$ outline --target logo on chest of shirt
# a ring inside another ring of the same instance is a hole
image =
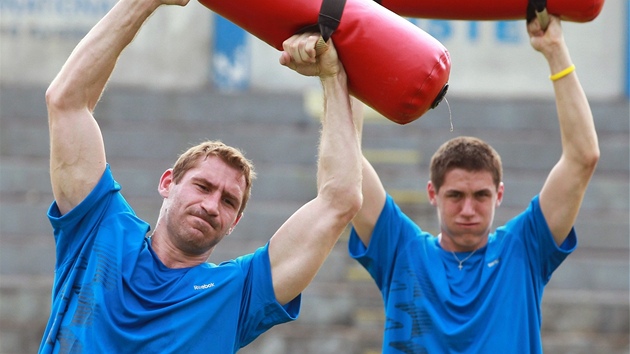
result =
[[[487,263],[487,265],[490,269],[491,268],[499,264],[500,260],[500,258],[497,258],[497,259],[491,262]]]
[[[214,287],[216,285],[213,283],[207,283],[209,284],[198,285],[194,285],[193,288],[195,290],[202,290]]]

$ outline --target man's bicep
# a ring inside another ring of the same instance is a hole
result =
[[[66,213],[83,200],[98,182],[106,166],[105,152],[101,131],[93,117],[87,110],[67,111],[62,112],[49,109],[49,124],[51,148],[50,153],[50,176],[54,197],[62,214]]]
[[[588,180],[580,177],[579,172],[571,168],[571,165],[565,163],[561,160],[552,170],[544,184],[540,194],[540,204],[542,212],[555,240],[558,245],[562,244],[572,228],[577,218],[587,186]]]
[[[386,198],[386,192],[376,172],[369,162],[364,157],[363,166],[363,174],[362,185],[363,201],[361,209],[352,221],[353,226],[359,237],[367,248],[373,231],[373,230],[385,204]]]

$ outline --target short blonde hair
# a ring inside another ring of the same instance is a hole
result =
[[[236,148],[227,145],[219,141],[206,141],[190,148],[182,154],[180,156],[173,166],[173,180],[175,184],[178,184],[189,170],[197,166],[199,161],[210,156],[215,156],[219,157],[230,166],[240,171],[245,178],[246,188],[238,215],[242,214],[251,195],[252,183],[256,176],[254,169],[253,163],[244,156],[243,152]]]

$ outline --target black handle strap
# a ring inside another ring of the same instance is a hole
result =
[[[527,8],[526,17],[528,23],[532,21],[533,19],[538,18],[542,29],[546,30],[549,22],[549,19],[546,7],[547,7],[547,0],[529,0]]]
[[[318,19],[318,24],[320,32],[324,41],[327,42],[339,25],[343,12],[345,6],[346,0],[323,0],[322,3]]]
[[[533,15],[532,20],[534,16],[535,18],[535,13],[532,12],[530,15],[529,11],[541,12],[545,9],[547,5],[547,1],[545,0],[529,0],[528,3],[528,19],[530,19],[530,16]]]

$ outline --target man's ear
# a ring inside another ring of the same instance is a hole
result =
[[[161,196],[165,198],[169,196],[171,185],[173,185],[174,184],[173,179],[173,173],[172,169],[167,169],[162,175],[159,182],[158,191]]]
[[[499,207],[502,201],[502,200],[504,193],[504,184],[505,183],[501,182],[500,183],[497,190],[497,196],[496,207]]]
[[[230,228],[228,232],[228,235],[231,234],[234,229],[238,223],[241,219],[243,215],[243,213],[240,213],[237,217],[236,219]]]
[[[427,184],[427,192],[430,203],[434,206],[437,206],[437,199],[436,201],[437,192],[434,187],[434,186],[431,181],[428,181]]]

